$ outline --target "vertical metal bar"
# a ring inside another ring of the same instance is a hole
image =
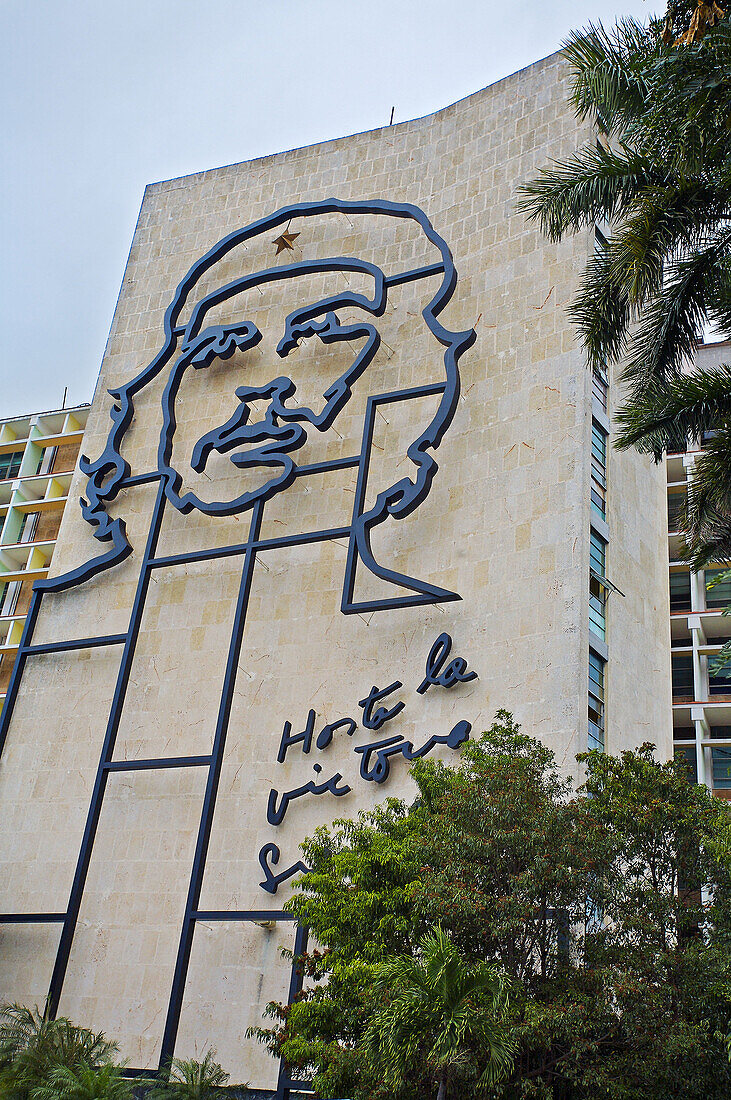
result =
[[[351,520],[349,541],[344,576],[343,591],[341,599],[341,609],[352,602],[354,593],[358,555],[355,531],[356,522],[362,511],[368,475],[376,405],[371,396],[367,401],[358,467],[357,479]]]
[[[49,989],[48,1011],[53,1019],[57,1011],[81,904],[109,771],[105,765],[111,761],[115,745],[150,578],[150,558],[154,556],[163,516],[165,500],[162,482],[157,493],[131,615],[103,745],[91,798],[89,810],[69,899],[69,903]]]
[[[297,970],[297,960],[307,949],[309,930],[305,925],[298,925],[296,931],[287,1003],[291,1006],[297,994],[301,991],[303,982],[303,974]],[[277,1087],[274,1100],[289,1100],[291,1080],[289,1072],[284,1059],[280,1058]]]
[[[280,1057],[279,1064],[277,1084],[274,1100],[290,1100],[289,1075],[284,1059]]]
[[[0,720],[0,755],[2,754],[9,726],[21,681],[26,659],[26,650],[30,644],[40,608],[43,593],[34,589],[32,593],[31,600],[24,627],[19,648],[13,668]]]
[[[263,502],[259,500],[253,506],[248,543],[244,556],[241,578],[219,708],[209,769],[176,963],[160,1055],[160,1068],[171,1060],[174,1054],[195,923],[195,913],[198,908],[221,771],[246,617],[256,558],[255,543],[259,537],[263,511]]]

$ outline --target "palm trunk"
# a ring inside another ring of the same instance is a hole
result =
[[[440,1073],[438,1079],[438,1087],[437,1100],[445,1100],[446,1095],[447,1075],[446,1069],[443,1069]]]

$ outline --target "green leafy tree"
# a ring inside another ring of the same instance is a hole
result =
[[[212,1100],[229,1081],[229,1074],[225,1072],[216,1060],[216,1052],[208,1049],[202,1061],[179,1059],[171,1059],[167,1078],[156,1085],[149,1094],[151,1100]]]
[[[637,1096],[719,1100],[731,1090],[731,1075],[723,1049],[722,1035],[728,1032],[731,1010],[728,993],[731,988],[731,863],[728,858],[731,818],[728,807],[702,787],[688,783],[683,763],[660,764],[654,759],[651,745],[618,757],[593,752],[583,758],[587,766],[585,811],[588,829],[604,847],[600,900],[605,920],[587,939],[587,955],[607,991],[606,1031],[596,1049],[588,1053],[577,1077],[586,1093],[614,1097]]]
[[[307,979],[307,992],[291,1006],[270,1003],[266,1013],[274,1022],[273,1026],[250,1029],[274,1055],[283,1056],[291,1067],[311,1076],[320,1096],[386,1096],[379,1076],[358,1047],[368,1021],[376,969],[388,955],[409,954],[432,925],[415,909],[410,890],[421,872],[421,860],[417,851],[421,814],[392,798],[373,810],[361,813],[356,821],[337,821],[331,829],[321,827],[302,846],[310,872],[301,882],[301,893],[287,905],[302,923],[307,925],[320,946],[298,961]],[[402,1095],[418,1097],[421,1084],[428,1088],[427,1078],[402,1091]]]
[[[457,947],[469,958],[487,960],[503,967],[510,978],[530,989],[560,971],[569,947],[570,929],[583,922],[586,895],[592,887],[598,855],[572,798],[571,784],[559,774],[552,750],[523,733],[507,712],[499,711],[489,733],[464,745],[459,768],[453,769],[438,761],[420,761],[411,769],[420,791],[422,812],[429,817],[418,847],[422,872],[409,893],[419,911],[449,930]]]
[[[419,942],[436,925],[444,930],[465,968],[485,965],[507,975],[510,991],[506,1022],[517,1047],[512,1073],[492,1086],[492,1096],[512,1100],[727,1100],[731,1085],[725,1038],[731,1031],[731,817],[728,806],[688,781],[682,764],[655,762],[650,746],[617,758],[593,752],[581,758],[586,771],[586,788],[575,793],[560,776],[552,752],[520,731],[503,711],[487,734],[466,745],[457,770],[435,761],[419,761],[412,770],[419,794],[412,807],[394,800],[374,812],[320,831],[303,847],[314,873],[302,877],[298,896],[288,907],[311,928],[319,947],[299,960],[306,978],[304,990],[292,1006],[270,1005],[271,1027],[258,1029],[259,1038],[303,1075],[311,1075],[318,1095],[371,1100],[419,1100],[433,1089],[436,1063],[423,1056],[409,1060],[402,1079],[386,1078],[372,1042],[380,1012],[388,1010],[378,970],[388,956],[400,955],[406,972],[423,964]],[[444,1085],[449,1098],[473,1087],[479,1071],[479,1043],[465,1043],[476,1059]]]
[[[478,1093],[484,1092],[508,1075],[518,1046],[511,1034],[507,1014],[507,987],[502,975],[496,968],[483,963],[466,966],[444,931],[438,928],[421,940],[419,956],[403,955],[388,960],[375,969],[374,993],[384,1000],[374,1011],[364,1035],[363,1048],[374,1067],[382,1072],[386,1086],[399,1087],[413,1070],[414,1065],[423,1061],[438,1083],[437,1100],[445,1100],[448,1087],[453,1081],[470,1081]]]
[[[536,179],[522,187],[522,207],[552,240],[600,222],[604,228],[603,242],[588,263],[571,311],[591,363],[603,368],[608,361],[623,361],[628,398],[618,416],[620,447],[634,446],[660,459],[664,449],[684,450],[688,436],[715,429],[717,434],[698,463],[685,523],[689,557],[697,565],[726,558],[731,551],[731,376],[726,368],[685,372],[705,325],[710,323],[720,334],[731,335],[731,81],[731,20],[717,4],[672,2],[666,22],[651,20],[648,27],[627,19],[608,31],[598,25],[572,34],[563,49],[571,69],[571,96],[578,118],[596,125],[597,135],[566,161],[546,167]]]

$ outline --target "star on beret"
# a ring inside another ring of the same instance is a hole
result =
[[[294,250],[294,241],[301,233],[290,233],[289,231],[285,231],[272,242],[277,246],[275,255],[278,256],[283,250]]]

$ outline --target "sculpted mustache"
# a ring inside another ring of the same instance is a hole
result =
[[[248,448],[246,452],[231,458],[232,463],[240,468],[256,465],[275,465],[274,456],[299,448],[307,438],[305,427],[298,423],[278,423],[276,413],[270,403],[263,419],[252,425],[248,423],[251,413],[250,401],[278,396],[279,404],[294,392],[296,385],[289,379],[277,379],[263,387],[248,387],[237,389],[236,394],[242,403],[225,423],[203,435],[196,443],[191,458],[191,468],[202,473],[212,450],[225,455],[239,446],[263,443],[262,447]]]

